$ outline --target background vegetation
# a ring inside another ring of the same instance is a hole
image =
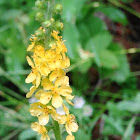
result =
[[[140,33],[140,13],[140,2],[133,0],[57,0],[63,4],[64,8],[62,16],[60,17],[64,23],[64,29],[62,34],[68,49],[68,55],[71,60],[71,66],[68,73],[73,90],[73,92],[76,96],[74,102],[75,106],[70,109],[76,115],[79,126],[79,130],[75,135],[77,140],[140,140],[140,90],[139,92],[140,84],[140,71],[139,50],[140,41],[139,37]],[[25,84],[25,79],[30,70],[25,58],[27,54],[26,49],[30,43],[29,40],[31,34],[41,26],[34,19],[35,14],[34,7],[35,0],[0,0],[0,72],[0,140],[34,140],[40,138],[30,128],[30,123],[35,121],[34,117],[31,116],[28,111],[29,103],[34,102],[34,97],[28,100],[24,97],[29,90],[30,85]],[[52,133],[52,139],[54,137]]]

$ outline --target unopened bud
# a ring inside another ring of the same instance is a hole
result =
[[[64,7],[60,4],[56,4],[54,7],[54,13],[58,14],[62,12],[63,8]]]
[[[42,21],[44,18],[44,14],[42,12],[38,12],[36,15],[36,20]]]
[[[55,19],[53,18],[51,18],[51,24],[54,25],[55,23]]]
[[[57,30],[62,30],[63,28],[63,23],[59,21],[57,21],[55,25]]]
[[[51,25],[51,21],[49,20],[47,20],[43,22],[43,26],[48,27]]]
[[[36,7],[41,9],[44,8],[44,2],[43,2],[39,0],[35,2],[35,5]]]
[[[42,29],[38,29],[35,34],[39,37],[41,37],[45,34],[44,33]]]

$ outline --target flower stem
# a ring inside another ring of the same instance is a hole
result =
[[[61,134],[58,122],[52,119],[53,124],[53,128],[56,140],[62,140]]]

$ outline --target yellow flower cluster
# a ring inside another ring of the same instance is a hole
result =
[[[71,87],[69,85],[69,78],[66,74],[66,70],[70,65],[70,61],[68,57],[66,55],[67,49],[63,41],[62,40],[62,36],[58,36],[59,32],[55,31],[54,30],[51,34],[52,38],[54,41],[49,46],[49,47],[45,48],[45,44],[43,44],[41,40],[37,37],[37,33],[31,37],[31,44],[27,49],[27,51],[31,51],[33,54],[31,58],[27,55],[27,60],[32,69],[31,73],[28,75],[25,81],[27,83],[31,83],[34,85],[30,88],[30,92],[27,93],[26,97],[29,98],[35,93],[35,97],[38,101],[38,102],[31,104],[30,112],[32,116],[36,116],[38,118],[38,122],[36,122],[31,125],[32,129],[42,135],[41,140],[46,140],[46,138],[50,139],[48,135],[48,132],[45,126],[49,121],[49,116],[60,124],[65,124],[65,126],[66,130],[69,135],[67,136],[66,140],[73,140],[75,139],[73,135],[72,136],[72,132],[76,132],[78,130],[78,126],[75,120],[75,119],[74,115],[70,114],[68,108],[64,105],[63,101],[66,100],[69,104],[73,105],[72,104],[71,100],[75,97],[71,95],[72,91]],[[57,114],[56,109],[62,105],[66,115],[61,115]],[[46,30],[41,27],[39,30],[43,32]]]

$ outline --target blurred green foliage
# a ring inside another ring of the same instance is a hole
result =
[[[77,140],[88,140],[92,139],[92,134],[99,119],[104,123],[99,139],[108,140],[110,135],[119,136],[125,140],[129,140],[131,135],[134,133],[136,124],[138,124],[140,120],[137,116],[140,112],[140,94],[136,86],[136,79],[131,73],[124,46],[114,41],[114,36],[110,33],[108,25],[101,17],[106,17],[115,24],[120,24],[124,26],[127,26],[129,22],[123,10],[120,10],[119,5],[113,5],[110,0],[106,3],[102,0],[98,0],[95,2],[88,0],[57,0],[62,3],[64,7],[63,13],[61,17],[64,23],[64,29],[62,34],[69,52],[67,53],[71,60],[71,66],[69,69],[70,80],[73,87],[74,94],[78,96],[83,97],[86,102],[84,106],[90,105],[93,110],[92,116],[84,116],[84,107],[78,109],[74,107],[71,107],[71,111],[76,115],[79,125],[79,130],[75,135]],[[24,81],[26,76],[29,72],[30,68],[27,64],[25,57],[27,55],[26,48],[28,47],[30,35],[39,28],[39,24],[35,20],[34,16],[35,16],[34,6],[35,0],[1,0],[0,3],[1,10],[0,11],[0,69],[0,94],[1,98],[0,107],[0,139],[4,140],[17,139],[21,140],[38,139],[40,138],[30,128],[30,123],[35,121],[33,117],[31,117],[28,111],[28,102],[25,98],[25,95],[29,89],[30,85],[26,85]],[[119,88],[115,93],[103,88],[105,86],[111,86],[114,82]],[[133,0],[122,0],[120,4],[131,3]],[[93,85],[92,80],[94,76],[98,77],[97,83]],[[89,72],[93,69],[98,72],[91,73]],[[54,137],[51,131],[52,138]],[[139,139],[140,135],[136,137]],[[33,99],[29,101],[32,102]]]

